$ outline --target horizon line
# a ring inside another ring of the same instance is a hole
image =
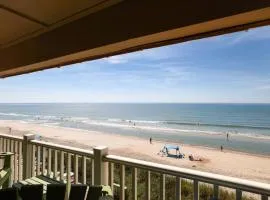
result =
[[[0,104],[270,104],[270,102],[0,102]]]

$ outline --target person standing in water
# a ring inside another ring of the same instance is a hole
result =
[[[229,141],[229,133],[227,131],[227,141]]]
[[[223,146],[222,145],[220,147],[222,153],[223,149]]]

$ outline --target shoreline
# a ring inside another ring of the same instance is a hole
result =
[[[69,130],[80,131],[92,133],[93,132],[98,132],[104,134],[115,135],[125,137],[127,137],[139,139],[146,139],[141,137],[132,135],[126,135],[114,133],[110,133],[99,131],[90,130],[86,129],[78,128],[66,127],[62,126],[48,125],[36,124],[38,125],[46,127],[59,128],[59,127],[62,128]],[[166,139],[153,139],[156,141],[160,143],[164,143],[179,144],[186,145],[188,146],[202,148],[214,150],[221,150],[218,148],[214,148],[213,146],[205,145],[198,145],[194,144],[186,143],[180,140],[179,142],[176,142],[172,140]],[[230,147],[226,147],[224,150],[227,152],[238,153],[246,155],[251,155],[261,157],[270,158],[270,153],[266,152],[267,153],[260,153],[250,152],[243,150],[237,150],[235,149]],[[255,138],[258,140],[264,140],[261,138]],[[135,127],[139,129],[141,128],[139,127]],[[206,136],[210,136],[212,135],[208,135]],[[25,123],[28,124],[28,123],[29,122]],[[222,134],[218,135],[221,136],[221,135]]]
[[[264,182],[270,182],[270,156],[261,154],[256,154],[226,149],[222,152],[218,149],[212,147],[192,145],[184,143],[176,143],[172,141],[158,140],[153,139],[153,144],[150,144],[148,139],[129,135],[125,136],[118,134],[100,132],[81,129],[55,126],[45,126],[38,124],[24,123],[14,120],[0,120],[0,132],[7,134],[8,130],[7,127],[11,127],[13,135],[22,135],[27,132],[36,133],[46,140],[56,143],[84,148],[90,148],[94,146],[105,145],[109,147],[110,154],[116,154],[133,158],[181,167],[189,168],[220,174]],[[180,151],[186,155],[185,159],[178,159],[166,157],[162,157],[157,154],[159,150],[167,143],[180,145]],[[203,162],[190,161],[187,157],[191,154],[197,157],[203,158]]]
[[[43,127],[56,128],[60,128],[69,130],[74,131],[79,131],[91,133],[96,132],[103,134],[113,135],[121,137],[126,137],[143,140],[145,139],[138,136],[128,135],[124,135],[120,134],[103,132],[99,131],[89,130],[80,128],[76,128],[60,126],[51,125],[37,124],[29,122],[25,122],[21,120],[0,120],[0,130],[1,132],[1,128],[8,128],[8,126],[1,126],[1,123],[4,122],[10,122],[19,123],[17,122],[24,124],[35,125]],[[211,146],[205,145],[199,145],[186,143],[182,141],[178,142],[175,142],[171,140],[163,139],[154,139],[154,141],[156,141],[159,143],[167,143],[179,145],[183,145],[187,146],[200,148],[218,151],[220,150],[219,148],[215,148]],[[225,147],[227,148],[224,148],[224,151],[232,153],[236,153],[246,155],[256,156],[258,157],[269,158],[270,160],[270,154],[268,153],[262,154],[264,153],[258,153],[250,152],[242,150],[237,150],[229,147]],[[52,138],[55,139],[57,138]]]

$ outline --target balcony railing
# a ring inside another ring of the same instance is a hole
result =
[[[120,181],[118,184],[120,187],[120,199],[124,200],[126,187],[125,182],[125,166],[132,167],[132,199],[137,200],[137,181],[138,170],[146,170],[146,175],[145,192],[147,200],[151,199],[151,173],[160,174],[160,191],[159,198],[165,200],[165,181],[167,175],[174,176],[176,181],[175,196],[177,200],[181,200],[181,179],[188,179],[193,185],[193,200],[199,200],[199,184],[202,183],[213,185],[214,190],[213,195],[213,199],[218,199],[219,195],[219,187],[227,187],[235,190],[236,194],[236,200],[242,199],[242,192],[248,192],[260,195],[261,200],[268,200],[270,193],[270,184],[263,183],[236,178],[210,173],[189,169],[171,166],[109,154],[107,147],[100,146],[93,149],[93,151],[36,140],[34,136],[29,134],[22,137],[13,136],[4,134],[0,134],[0,151],[7,152],[14,152],[13,163],[12,183],[34,176],[42,174],[49,176],[64,182],[71,181],[75,183],[94,184],[107,184],[114,188],[115,184],[115,180],[114,165],[120,166]]]

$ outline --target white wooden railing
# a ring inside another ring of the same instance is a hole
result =
[[[174,176],[176,181],[175,195],[177,200],[181,200],[181,179],[189,179],[193,184],[193,200],[199,200],[199,183],[205,183],[213,185],[214,191],[213,197],[218,200],[219,194],[219,187],[225,187],[234,189],[236,193],[236,200],[242,199],[242,192],[248,192],[260,195],[261,200],[267,200],[270,195],[270,184],[262,183],[205,172],[155,163],[114,155],[110,155],[107,147],[102,146],[96,147],[92,151],[68,146],[35,140],[34,135],[30,134],[20,137],[3,134],[0,134],[0,151],[5,151],[14,152],[13,163],[13,168],[12,183],[17,181],[41,174],[52,177],[64,182],[69,181],[74,181],[74,183],[93,184],[101,184],[110,185],[113,191],[115,184],[115,165],[120,165],[120,193],[119,195],[121,200],[125,200],[125,167],[132,167],[132,199],[137,200],[137,175],[138,170],[146,170],[146,175],[145,194],[147,200],[151,200],[151,173],[160,173],[160,192],[159,196],[161,200],[165,200],[165,181],[167,175]],[[73,177],[69,176],[73,173]]]
[[[40,175],[42,174],[59,180],[64,182],[67,181],[72,181],[70,180],[73,176],[73,183],[93,184],[94,179],[93,178],[94,160],[93,151],[85,150],[67,146],[34,140],[30,140],[29,144],[31,147],[29,155],[31,154],[30,160],[32,167],[30,168],[28,173],[32,176]],[[87,163],[90,163],[90,169],[87,173]],[[79,160],[81,165],[79,170]],[[79,177],[79,172],[81,172],[81,177]],[[71,176],[71,172],[73,175]]]
[[[188,179],[193,181],[193,188],[194,200],[199,199],[199,183],[205,183],[212,184],[214,188],[214,198],[218,199],[219,193],[219,187],[222,186],[235,189],[236,191],[236,199],[239,200],[242,198],[242,192],[248,192],[258,194],[260,195],[262,200],[268,200],[268,196],[270,196],[270,184],[261,183],[242,179],[225,176],[221,175],[194,170],[166,165],[150,162],[119,156],[113,155],[108,155],[104,157],[104,161],[110,162],[110,171],[114,171],[113,170],[114,163],[122,165],[121,166],[120,178],[121,182],[121,199],[124,199],[125,171],[125,166],[129,166],[133,167],[132,174],[132,183],[133,199],[137,199],[137,193],[136,189],[137,181],[137,169],[142,169],[147,170],[147,175],[146,192],[147,200],[149,200],[151,196],[151,190],[150,177],[152,172],[160,174],[160,195],[161,199],[165,199],[165,175],[171,175],[176,177],[176,199],[181,200],[181,179]],[[110,180],[112,180],[111,185],[114,177],[113,173],[110,173]]]

